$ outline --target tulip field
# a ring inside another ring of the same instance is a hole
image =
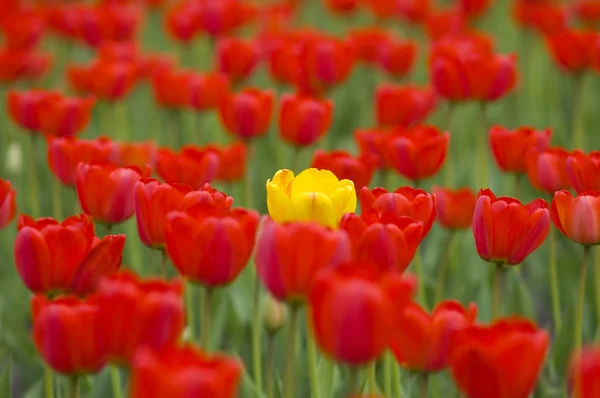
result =
[[[410,398],[437,397],[494,398],[600,398],[600,247],[600,112],[600,0],[0,0],[0,256],[0,398]]]

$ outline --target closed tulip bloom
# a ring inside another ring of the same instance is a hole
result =
[[[202,6],[200,10],[199,21],[200,30],[215,38],[230,35],[237,29],[252,21],[256,17],[257,11],[255,5],[245,2],[234,0],[224,0],[220,1],[208,1],[200,2]]]
[[[388,20],[395,16],[397,12],[397,6],[396,2],[385,0],[366,0],[362,2],[369,10],[377,20]]]
[[[524,259],[534,251],[543,243],[549,232],[550,226],[550,214],[547,203],[541,199],[536,199],[525,206],[515,198],[505,197],[497,198],[490,189],[482,189],[479,193],[474,212],[472,229],[478,254],[486,261],[503,265],[516,265],[522,263]]]
[[[215,178],[219,165],[219,159],[216,154],[201,147],[193,145],[186,145],[176,152],[169,148],[162,148],[158,151],[157,172],[168,184],[185,184],[190,185],[193,189],[198,189]]]
[[[346,213],[356,212],[356,195],[353,182],[349,180],[340,180],[330,171],[311,168],[305,170],[296,176],[288,169],[279,170],[272,179],[266,182],[267,196],[267,205],[269,214],[274,221],[281,223],[297,221],[314,221],[328,228],[337,229],[342,216]]]
[[[412,298],[415,288],[415,278],[404,277],[396,273],[384,271],[376,266],[360,263],[350,263],[321,271],[314,282],[309,296],[311,324],[316,341],[323,353],[336,361],[353,366],[364,365],[379,358],[388,347],[394,334],[394,320],[389,314],[393,314],[395,304],[408,303]]]
[[[391,37],[380,46],[377,56],[377,63],[379,67],[389,75],[396,78],[402,78],[408,75],[412,70],[416,60],[418,51],[415,42],[409,40],[396,38]]]
[[[200,6],[198,2],[192,1],[184,1],[180,2],[177,2],[168,8],[169,9],[165,12],[164,23],[166,31],[172,39],[174,39],[185,44],[189,44],[199,33],[199,28]]]
[[[450,357],[450,364],[453,379],[460,390],[467,396],[473,398],[527,398],[532,393],[543,365],[549,345],[549,337],[547,332],[539,329],[528,319],[513,317],[499,320],[490,326],[476,325],[470,326],[458,333],[453,340]]]
[[[600,151],[593,151],[586,155],[582,152],[578,150],[567,158],[566,167],[568,177],[573,189],[578,193],[591,190],[600,190]]]
[[[594,25],[600,21],[600,3],[595,0],[578,0],[574,5],[574,10],[578,18],[586,23]]]
[[[495,161],[499,168],[504,172],[521,174],[526,172],[526,159],[528,152],[532,147],[542,151],[548,147],[552,133],[551,129],[540,130],[526,126],[517,128],[513,131],[503,126],[493,126],[489,131],[489,141]]]
[[[183,304],[183,290],[184,286],[181,280],[166,281],[158,279],[151,279],[143,280],[131,272],[121,272],[100,282],[97,294],[100,324],[99,332],[103,347],[109,361],[123,364],[130,365],[135,351],[142,347],[146,347],[157,350],[177,342],[181,336],[185,325],[185,316]]]
[[[235,83],[247,79],[254,70],[259,60],[259,48],[255,42],[233,37],[225,37],[218,40],[216,51],[216,69],[225,74]]]
[[[452,8],[453,9],[444,10],[431,14],[426,21],[426,25],[428,37],[432,40],[438,40],[448,36],[457,35],[461,35],[469,30],[469,22],[467,17],[461,10]]]
[[[221,217],[214,215],[206,216],[205,211],[197,211],[198,206],[193,206],[186,212],[173,212],[168,215],[168,221],[165,239],[167,252],[177,270],[192,281],[210,287],[224,286],[235,280],[248,262],[254,246],[256,230],[258,225],[258,212],[242,209],[234,209],[228,214]]]
[[[470,18],[475,18],[479,17],[487,11],[491,5],[492,1],[490,0],[460,0],[458,3],[458,8],[466,15]]]
[[[558,190],[571,188],[571,184],[567,170],[567,159],[572,154],[562,148],[547,148],[543,150],[539,150],[536,148],[531,148],[528,152],[525,159],[526,163],[526,170],[528,178],[533,187],[553,195]]]
[[[595,345],[590,347],[585,347],[579,352],[575,352],[572,357],[570,362],[568,378],[568,389],[572,398],[593,398],[600,395],[600,349]]]
[[[128,167],[118,167],[112,164],[102,165],[92,165],[80,163],[76,171],[76,191],[82,210],[93,217],[96,222],[108,225],[123,223],[134,214],[134,187],[136,182],[145,177],[149,176],[151,172],[150,168],[142,169],[134,166]]]
[[[35,295],[31,302],[33,321],[33,340],[38,351],[44,360],[54,370],[62,374],[74,376],[95,373],[102,369],[106,363],[106,359],[99,335],[99,327],[98,306],[95,298],[80,300],[74,297],[62,297],[52,301],[41,295]]]
[[[569,25],[571,17],[571,12],[568,3],[559,3],[543,1],[532,1],[520,0],[514,2],[513,15],[517,23],[527,28],[533,29],[541,33],[546,36],[565,30]]]
[[[385,149],[386,139],[389,133],[381,129],[367,129],[365,130],[359,130],[355,131],[354,136],[357,145],[359,149],[359,153],[362,155],[369,155],[377,157],[377,168],[386,170],[390,168],[388,161],[385,156],[386,148]]]
[[[436,217],[436,197],[421,189],[417,189],[410,187],[402,187],[392,192],[389,192],[383,188],[375,188],[371,190],[367,187],[363,187],[359,193],[361,211],[365,212],[372,208],[378,215],[381,219],[386,213],[392,213],[395,217],[400,218],[405,216],[415,219],[423,224],[423,231],[421,240],[427,235],[431,228]]]
[[[28,289],[35,293],[51,294],[65,292],[80,295],[84,295],[93,292],[102,277],[114,274],[120,268],[126,235],[108,235],[101,239],[95,237],[92,218],[85,215],[69,217],[61,223],[51,218],[43,218],[36,220],[22,214],[18,220],[18,231],[14,245],[14,257],[18,273]]]
[[[331,126],[333,110],[333,101],[329,100],[323,100],[291,94],[285,94],[281,97],[279,117],[279,135],[283,141],[296,146],[302,147],[312,145],[325,135]]]
[[[201,112],[211,110],[217,108],[222,101],[227,98],[230,87],[230,83],[229,78],[224,73],[217,72],[203,74],[195,73],[187,73],[184,85],[186,94],[185,104],[195,110]]]
[[[35,90],[20,92],[14,91],[10,91],[7,96],[7,100],[8,114],[14,123],[31,132],[39,131],[41,126],[40,121],[40,108],[45,101],[51,100],[55,100],[61,95],[57,92]]]
[[[315,150],[311,167],[322,170],[330,170],[338,179],[343,180],[345,179],[353,181],[355,187],[361,188],[370,184],[378,164],[378,160],[376,156],[367,154],[355,157],[346,151],[336,151],[326,152],[322,150]]]
[[[10,181],[4,180],[0,178],[0,230],[7,226],[14,218],[16,214],[17,207],[16,206],[16,191],[11,185]]]
[[[89,125],[92,110],[95,104],[95,100],[93,97],[81,98],[70,98],[61,95],[60,97],[45,100],[40,104],[39,115],[40,128],[43,133],[59,137],[74,136],[83,131]]]
[[[31,11],[18,11],[13,13],[7,18],[0,23],[0,29],[3,33],[4,39],[4,47],[17,50],[30,50],[36,47],[40,41],[45,30],[45,25],[42,13]]]
[[[356,48],[358,57],[363,63],[372,64],[377,60],[380,49],[386,41],[390,39],[391,35],[387,30],[376,27],[366,27],[364,28],[357,28],[350,31],[349,36]]]
[[[325,0],[325,4],[330,11],[337,14],[349,14],[355,11],[359,4],[359,0]]]
[[[52,65],[53,59],[52,55],[40,51],[28,50],[29,51],[0,48],[0,63],[2,67],[0,70],[0,83],[11,83],[22,80],[34,80],[39,79],[47,73]]]
[[[412,85],[396,85],[385,83],[377,87],[375,95],[377,124],[381,127],[410,127],[415,124],[421,123],[433,110],[436,104],[436,96],[434,91],[430,88],[422,88]]]
[[[110,159],[114,163],[122,166],[131,165],[142,168],[147,165],[154,167],[156,166],[158,154],[156,144],[152,141],[141,142],[133,141],[131,142],[114,142]]]
[[[66,186],[74,186],[75,182],[77,166],[81,163],[90,164],[105,164],[109,162],[114,145],[110,139],[105,137],[101,137],[93,140],[77,139],[74,137],[64,137],[60,138],[50,138],[48,142],[47,160],[51,172]]]
[[[408,369],[421,372],[438,372],[448,367],[450,358],[450,350],[453,339],[457,333],[474,324],[477,313],[477,306],[473,302],[466,308],[457,301],[453,300],[441,301],[430,314],[416,303],[411,303],[394,311],[396,333],[393,335],[390,347],[400,365]]]
[[[550,212],[553,223],[566,237],[575,242],[587,246],[592,246],[600,243],[600,234],[597,227],[598,221],[597,215],[600,204],[600,192],[596,191],[584,191],[575,197],[568,191],[562,190],[555,193],[550,207]]]
[[[350,260],[351,253],[349,240],[345,232],[331,230],[314,223],[301,222],[297,223],[278,224],[271,219],[267,218],[262,225],[260,234],[258,238],[255,259],[258,274],[262,282],[272,295],[279,300],[303,304],[307,301],[310,289],[317,273],[324,268],[333,267]]]
[[[92,65],[69,65],[66,69],[66,75],[70,88],[75,92],[79,94],[88,94],[92,93]]]
[[[198,397],[207,397],[232,398],[236,397],[242,373],[242,367],[238,360],[219,355],[207,355],[191,345],[180,347],[174,345],[157,351],[147,348],[141,348],[136,354],[133,362],[129,397],[134,398],[164,397],[175,398]]]
[[[219,158],[219,167],[217,173],[216,179],[223,182],[235,182],[243,180],[246,176],[248,149],[246,145],[242,142],[237,142],[228,146],[220,147],[209,145],[205,147],[208,150],[215,152]]]
[[[129,41],[133,39],[138,29],[139,23],[141,19],[141,11],[138,7],[127,4],[107,4],[90,8],[82,14],[79,34],[85,43],[93,47],[97,47],[104,42],[117,41]]]
[[[448,148],[450,136],[448,132],[441,132],[437,127],[431,126],[418,126],[413,129],[392,134],[387,138],[386,153],[387,160],[391,167],[401,175],[414,181],[420,180],[434,176],[439,171],[445,160]]]
[[[565,29],[548,37],[548,43],[551,54],[554,60],[560,68],[569,73],[580,73],[590,69],[597,61],[600,48],[600,35],[593,31],[580,31],[569,29]]]
[[[452,189],[434,186],[431,190],[436,197],[437,220],[443,228],[451,230],[463,230],[471,227],[477,197],[473,191],[469,188]]]
[[[432,11],[434,3],[430,0],[398,0],[396,3],[397,10],[400,16],[404,19],[409,22],[418,24],[425,21]]]
[[[188,86],[188,82],[190,78],[188,74],[173,67],[168,67],[163,69],[162,69],[153,75],[150,80],[153,94],[156,103],[162,107],[172,109],[179,109],[184,107],[188,101],[187,90]]]
[[[240,139],[247,140],[263,136],[267,133],[271,120],[273,109],[274,92],[270,90],[265,91],[255,88],[247,88],[238,93],[231,93],[222,100],[219,106],[221,121],[228,132]]]
[[[94,63],[89,71],[89,77],[91,80],[91,84],[90,88],[92,93],[99,98],[108,101],[115,101],[123,99],[131,92],[138,80],[139,75],[136,63],[132,62],[101,62]]]

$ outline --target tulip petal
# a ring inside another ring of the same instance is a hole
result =
[[[313,168],[309,168],[300,173],[294,180],[291,185],[291,196],[293,197],[306,192],[318,192],[330,196],[336,189],[340,187],[340,183],[337,177],[329,170],[320,170]]]
[[[338,220],[332,200],[325,194],[318,192],[304,192],[304,193],[297,195],[292,198],[293,207],[295,211],[295,215],[294,220],[299,221],[312,221],[317,222],[322,225],[333,229],[337,229],[339,220]],[[290,215],[287,213],[286,218]]]
[[[292,202],[292,200],[285,192],[283,187],[273,182],[267,182],[267,206],[269,214],[274,221],[280,223],[294,220],[296,217],[296,211]]]

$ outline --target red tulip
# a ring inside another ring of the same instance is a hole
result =
[[[82,210],[93,217],[96,222],[108,225],[122,223],[131,217],[134,212],[134,187],[136,182],[145,177],[149,176],[151,172],[150,168],[142,169],[134,166],[120,167],[111,164],[103,165],[90,165],[81,163],[77,166],[76,175],[76,191]]]
[[[463,330],[474,324],[477,313],[477,306],[472,302],[467,309],[458,302],[451,299],[438,304],[430,315],[416,303],[411,303],[395,311],[396,317],[395,330],[390,347],[398,362],[404,367],[414,371],[425,372],[436,372],[442,370],[448,366],[452,339]]]
[[[535,2],[523,0],[519,0],[515,2],[513,10],[513,15],[517,22],[522,26],[534,29],[547,36],[562,31],[568,27],[570,18],[570,10],[563,4],[558,4],[551,2]]]
[[[51,294],[61,292],[83,295],[93,292],[101,278],[116,273],[120,266],[125,242],[125,235],[108,235],[101,239],[95,237],[92,219],[87,215],[71,216],[60,223],[52,218],[43,218],[36,220],[22,214],[18,220],[18,231],[14,245],[14,256],[18,272],[28,289],[36,293]]]
[[[574,5],[574,10],[579,19],[589,24],[597,24],[600,20],[600,3],[595,0],[578,0]]]
[[[199,32],[199,21],[201,9],[199,3],[194,1],[180,1],[182,2],[177,2],[166,11],[164,23],[167,33],[174,39],[189,45]]]
[[[166,235],[166,250],[174,265],[180,273],[195,282],[211,287],[226,285],[232,282],[239,274],[247,264],[253,249],[258,221],[258,213],[243,209],[233,209],[229,214],[222,217],[214,216],[205,216],[204,212],[198,212],[197,207],[193,206],[186,212],[173,212],[169,214]]]
[[[51,102],[59,98],[60,94],[56,92],[33,90],[21,92],[9,91],[7,98],[8,113],[14,123],[31,132],[35,132],[39,131],[41,127],[40,120],[40,109],[43,103],[47,101]]]
[[[504,172],[520,174],[526,172],[526,156],[530,148],[536,148],[541,151],[545,150],[548,146],[552,133],[551,129],[539,130],[527,126],[518,128],[513,131],[501,126],[493,126],[489,131],[489,139],[491,150],[497,165]]]
[[[430,15],[427,20],[426,26],[428,35],[431,40],[438,40],[448,36],[459,36],[469,30],[469,25],[467,17],[463,12],[458,9],[448,9]]]
[[[339,362],[351,365],[360,365],[368,363],[380,357],[389,345],[394,334],[392,314],[395,306],[410,302],[415,289],[415,280],[392,272],[385,272],[378,267],[360,263],[350,263],[321,271],[314,282],[309,296],[310,304],[310,313],[314,335],[317,342],[324,354]]]
[[[391,37],[380,46],[377,56],[377,63],[386,73],[395,78],[403,78],[410,73],[415,63],[417,56],[417,46],[413,41]]]
[[[205,147],[207,150],[212,151],[218,155],[219,159],[219,166],[216,179],[225,183],[240,181],[244,179],[246,175],[248,148],[243,142],[237,142],[228,146],[222,147],[218,147],[213,145],[209,145]]]
[[[486,261],[503,265],[516,265],[522,263],[524,259],[539,247],[547,237],[550,227],[550,214],[547,203],[541,199],[536,199],[525,206],[515,198],[505,197],[498,198],[488,189],[480,190],[474,212],[472,229],[478,254]]]
[[[33,12],[22,11],[14,13],[0,23],[0,29],[3,33],[4,39],[4,46],[9,49],[20,50],[30,50],[36,47],[41,39],[45,29],[45,24],[43,18],[39,13]]]
[[[327,133],[331,125],[333,109],[333,101],[329,100],[322,100],[290,94],[285,94],[281,96],[279,119],[279,134],[282,140],[286,142],[300,147],[312,145]]]
[[[188,99],[187,91],[188,87],[189,74],[182,71],[177,70],[173,67],[162,69],[152,76],[151,81],[152,89],[155,100],[160,107],[180,109],[187,105]]]
[[[350,246],[347,235],[343,232],[338,230],[330,230],[317,224],[309,223],[298,223],[278,224],[267,217],[263,224],[258,238],[255,259],[258,274],[262,282],[272,295],[279,300],[300,303],[306,302],[315,277],[321,269],[333,267],[350,260]]]
[[[0,65],[3,65],[0,69],[0,83],[12,83],[19,80],[33,80],[38,79],[45,75],[49,70],[52,64],[53,59],[51,55],[42,52],[5,49],[0,48]]]
[[[100,321],[98,315],[98,306],[95,298],[89,298],[83,301],[73,297],[62,297],[51,301],[42,295],[33,296],[31,303],[33,318],[33,339],[37,349],[44,360],[57,372],[73,376],[97,372],[104,367],[106,360],[99,336]]]
[[[549,343],[549,337],[546,331],[537,329],[535,325],[529,320],[514,317],[499,320],[490,326],[472,325],[457,334],[451,345],[450,364],[454,381],[462,392],[469,397],[476,398],[524,398],[529,397],[533,390],[544,362]]]
[[[99,60],[87,66],[77,66],[69,68],[68,72],[68,78],[71,85],[76,91],[84,93],[91,93],[103,100],[110,101],[115,101],[126,97],[132,90],[139,77],[138,68],[135,62],[111,62]]]
[[[492,2],[491,0],[460,0],[458,3],[458,9],[470,18],[475,18],[479,17],[488,10]]]
[[[151,141],[141,142],[114,142],[111,157],[111,161],[116,164],[121,166],[132,165],[142,168],[148,165],[151,167],[155,167],[158,155],[155,143]]]
[[[77,135],[86,128],[90,121],[91,117],[91,113],[95,103],[95,99],[91,97],[83,98],[70,98],[61,95],[55,98],[47,99],[41,102],[38,111],[39,122],[41,131],[46,134],[61,137]]]
[[[361,188],[370,184],[378,163],[377,158],[372,155],[362,155],[354,157],[346,151],[332,151],[328,153],[322,150],[316,150],[314,154],[311,167],[319,169],[323,169],[330,170],[339,180],[346,179],[353,181],[355,188]]]
[[[432,191],[436,198],[437,219],[440,225],[444,228],[451,230],[462,230],[471,227],[477,197],[470,188],[461,188],[456,190],[433,186]]]
[[[378,161],[378,169],[389,169],[390,167],[385,155],[386,150],[385,146],[388,133],[380,129],[370,129],[368,130],[357,130],[354,135],[355,140],[359,148],[360,155],[368,155],[375,156]]]
[[[568,382],[570,397],[575,398],[592,398],[600,395],[600,349],[597,347],[585,347],[582,351],[573,353],[569,368]]]
[[[187,345],[180,348],[175,346],[166,347],[159,351],[155,351],[148,348],[142,348],[136,354],[133,361],[130,392],[129,397],[134,398],[165,397],[173,398],[206,397],[233,398],[237,396],[237,391],[242,373],[242,367],[238,360],[219,355],[210,356],[191,346]]]
[[[176,152],[168,148],[162,148],[158,150],[157,172],[168,184],[185,184],[189,185],[194,189],[198,189],[208,182],[212,181],[217,173],[219,165],[219,159],[217,155],[205,148],[192,145],[186,145]]]
[[[228,132],[240,139],[245,140],[260,137],[266,134],[270,124],[273,108],[274,93],[270,90],[263,91],[255,88],[247,88],[238,93],[234,93],[230,94],[222,100],[219,107],[221,120]]]
[[[230,38],[221,38],[217,44],[216,55],[217,69],[222,73],[226,74],[234,83],[247,79],[254,70],[259,60],[259,48],[255,42],[232,37]]]
[[[71,186],[75,186],[76,172],[79,163],[94,164],[105,164],[109,162],[114,143],[104,136],[94,140],[89,140],[77,139],[73,137],[64,137],[62,138],[50,138],[48,145],[47,159],[50,170],[64,185]]]
[[[359,0],[325,0],[325,4],[330,11],[334,13],[341,14],[349,14],[355,11],[359,4]]]
[[[397,11],[401,17],[409,22],[416,23],[420,23],[426,20],[430,13],[433,7],[432,0],[397,0],[396,5]]]
[[[377,87],[375,95],[377,124],[381,127],[408,127],[423,122],[432,111],[436,104],[436,95],[432,88],[422,88],[412,85],[394,85],[385,83]]]
[[[392,18],[396,13],[397,6],[396,2],[385,0],[364,0],[363,3],[369,10],[377,20],[387,20]]]
[[[300,68],[297,64],[297,59],[299,55],[303,34],[298,32],[285,32],[278,35],[270,41],[266,54],[270,75],[272,79],[281,84],[292,84],[297,74],[297,68]]]
[[[372,64],[377,61],[380,49],[385,45],[387,41],[391,39],[391,34],[384,29],[376,27],[367,27],[365,28],[358,28],[354,29],[349,32],[349,37],[356,47],[358,59],[367,64]]]
[[[600,151],[593,151],[586,155],[581,151],[577,150],[572,155],[568,156],[566,164],[566,169],[569,180],[574,190],[578,193],[591,190],[600,190]]]
[[[61,37],[70,40],[77,38],[79,33],[81,30],[82,17],[83,13],[87,11],[87,6],[84,4],[54,4],[47,9],[46,20],[49,26],[53,32]]]
[[[217,108],[221,102],[227,97],[230,86],[229,80],[225,74],[214,72],[204,74],[192,73],[188,73],[185,85],[187,93],[187,97],[186,104],[195,110],[200,112]]]
[[[109,361],[127,364],[131,363],[135,351],[143,347],[159,350],[178,341],[183,331],[185,324],[185,316],[183,304],[183,290],[184,286],[181,280],[176,280],[169,282],[157,279],[142,280],[134,274],[129,272],[122,272],[101,281],[98,288],[98,302],[99,332],[103,347]]]
[[[448,132],[442,132],[433,126],[419,126],[407,131],[400,131],[391,135],[386,139],[385,150],[385,154],[387,161],[393,169],[405,177],[415,181],[431,177],[439,171],[446,158],[450,137]]]
[[[535,148],[531,148],[528,152],[525,158],[526,164],[526,171],[530,182],[536,189],[544,191],[551,194],[558,190],[565,189],[570,189],[571,185],[567,171],[567,158],[572,154],[561,148],[547,148],[544,150],[539,150]]]
[[[93,47],[97,47],[102,43],[110,41],[130,41],[136,33],[141,17],[140,11],[137,7],[129,5],[112,4],[108,5],[100,5],[89,9],[81,15],[80,35],[84,42]]]
[[[423,231],[421,240],[427,235],[431,228],[436,217],[436,196],[429,194],[423,190],[410,187],[402,187],[393,192],[389,193],[383,188],[375,188],[372,190],[364,186],[359,193],[361,211],[366,212],[370,209],[374,209],[380,217],[384,217],[387,213],[391,213],[400,218],[405,216],[415,219],[423,224]]]
[[[200,1],[202,6],[200,10],[199,19],[199,28],[214,38],[229,35],[255,18],[256,14],[256,6],[247,2],[233,0],[211,1]]]
[[[598,228],[599,220],[597,215],[600,207],[600,192],[596,191],[585,191],[579,194],[575,197],[568,191],[561,190],[555,193],[550,207],[550,214],[554,224],[566,237],[575,242],[587,246],[592,246],[600,243],[600,229]]]
[[[548,44],[555,62],[565,71],[571,73],[580,73],[593,67],[597,62],[600,50],[600,35],[592,31],[579,31],[567,29],[552,35],[548,38]]]
[[[4,180],[0,178],[0,229],[2,229],[8,225],[14,218],[16,214],[17,207],[16,206],[16,191],[11,185],[10,181]]]

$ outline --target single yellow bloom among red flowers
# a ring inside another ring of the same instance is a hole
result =
[[[270,216],[276,222],[280,223],[298,221],[313,221],[330,228],[337,229],[342,216],[346,213],[351,213],[355,212],[357,204],[356,194],[353,182],[345,179],[339,180],[330,170],[320,170],[313,168],[308,168],[296,176],[291,170],[284,169],[277,172],[272,180],[268,180],[266,184],[267,194],[267,205]]]

